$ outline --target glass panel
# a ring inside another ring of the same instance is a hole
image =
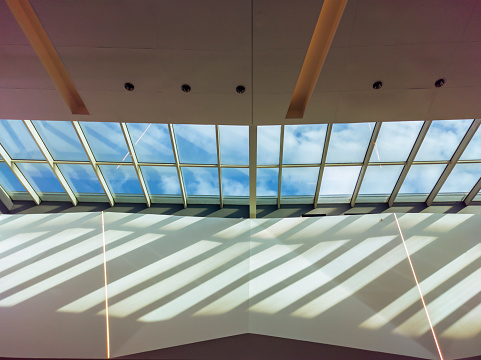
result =
[[[481,159],[481,128],[478,128],[477,132],[475,134],[471,140],[460,158],[460,160],[470,160]]]
[[[258,126],[257,131],[257,161],[259,165],[279,165],[280,139],[281,126]]]
[[[155,195],[180,195],[181,193],[178,175],[175,167],[142,166],[141,170],[148,189],[149,193]]]
[[[38,194],[47,193],[64,193],[64,189],[48,164],[34,163],[18,163],[17,165],[21,171]]]
[[[181,163],[192,164],[217,164],[216,138],[214,125],[188,125],[174,124],[174,129],[179,155],[179,160]]]
[[[185,188],[187,195],[212,195],[219,196],[218,172],[217,168],[186,167],[183,167],[182,170],[184,181]]]
[[[237,168],[223,168],[221,172],[222,174],[222,187],[224,196],[249,196],[249,169],[245,168],[235,169]]]
[[[101,165],[100,168],[103,175],[107,183],[109,188],[113,194],[143,194],[138,178],[137,174],[133,166],[125,165],[120,166],[118,165]]]
[[[87,193],[92,194],[103,194],[104,191],[91,165],[67,164],[59,164],[58,166],[64,176],[75,194]]]
[[[7,192],[18,191],[26,191],[25,189],[17,178],[10,169],[5,163],[0,163],[0,184]]]
[[[162,163],[175,163],[169,131],[167,124],[156,124],[134,123],[129,123],[127,125],[132,142],[139,162]]]
[[[372,166],[368,166],[360,188],[359,194],[363,195],[391,194],[394,187],[403,168],[403,165],[374,165]]]
[[[324,124],[320,125],[286,125],[284,131],[283,164],[319,164],[321,160],[327,125]]]
[[[331,196],[334,195],[347,195],[351,196],[354,190],[359,174],[361,167],[359,166],[337,166],[333,167],[325,167],[324,170],[320,190],[320,196],[327,195]]]
[[[333,124],[326,161],[328,163],[336,163],[363,162],[375,123],[352,123],[350,124]]]
[[[319,167],[300,167],[298,168],[283,168],[282,172],[281,187],[281,196],[290,196],[294,195],[305,196],[313,196],[315,193],[319,172]]]
[[[278,197],[278,185],[279,169],[275,168],[257,168],[257,185],[256,196],[265,196]]]
[[[433,121],[419,150],[415,158],[415,161],[449,160],[458,146],[473,120],[441,120]]]
[[[81,125],[90,146],[97,161],[112,161],[119,162],[123,161],[127,162],[131,162],[131,158],[119,123],[82,122]]]
[[[370,162],[383,162],[406,161],[416,140],[423,123],[422,121],[407,121],[403,122],[383,122],[375,144],[370,160]]]
[[[456,164],[451,173],[442,187],[439,193],[469,193],[481,176],[481,164]]]
[[[45,159],[37,145],[24,124],[21,120],[0,120],[0,142],[8,153],[12,159],[41,160]]]
[[[88,161],[88,158],[78,137],[71,123],[67,121],[39,121],[37,120],[33,122],[43,141],[46,145],[50,153],[55,160],[71,160]]]
[[[221,164],[241,165],[249,165],[249,126],[219,126],[220,137]]]
[[[427,165],[412,165],[400,189],[399,194],[429,194],[432,190],[444,169],[447,165],[439,164],[431,164]]]

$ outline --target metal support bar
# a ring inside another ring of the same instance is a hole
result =
[[[283,156],[284,136],[284,131],[285,133],[284,125],[281,125],[280,142],[279,164],[278,183],[278,193],[277,204],[278,208],[280,208],[281,202],[281,184],[282,176],[283,160]]]
[[[146,184],[139,165],[134,146],[132,142],[130,134],[126,123],[120,123],[124,137],[126,141],[128,150],[131,156],[133,164],[139,180],[142,190],[144,196],[146,200],[147,207],[151,207],[151,200]]]
[[[175,164],[177,171],[180,187],[182,199],[184,207],[185,208],[187,208],[187,199],[183,178],[181,170],[176,140],[175,137],[173,126],[172,124],[168,124],[169,132],[174,156]]]
[[[0,202],[10,211],[13,207],[13,202],[11,198],[2,186],[0,184]]]
[[[251,124],[249,127],[249,208],[250,218],[256,218],[256,192],[257,178],[256,174],[257,166],[257,126]]]
[[[467,131],[451,158],[450,162],[445,168],[439,179],[426,200],[426,205],[431,206],[435,198],[439,192],[452,171],[454,167],[464,151],[479,127],[481,123],[481,119],[475,119]]]
[[[35,142],[41,151],[58,180],[67,194],[70,200],[75,207],[78,203],[78,200],[69,184],[61,172],[58,166],[55,162],[47,147],[34,125],[31,120],[24,120],[25,125],[32,136]]]
[[[217,159],[218,176],[219,188],[220,204],[220,208],[223,208],[223,199],[222,182],[221,163],[220,142],[220,136],[219,125],[215,125],[216,139]]]
[[[481,191],[481,178],[480,178],[466,197],[465,196],[464,202],[466,206],[470,205],[470,204],[478,193]]]
[[[377,122],[373,130],[371,137],[365,156],[361,170],[358,177],[357,182],[352,195],[350,203],[351,207],[354,207],[361,185],[369,163],[378,135],[381,128],[382,122]]]
[[[399,177],[390,196],[388,200],[388,206],[390,207],[393,205],[394,201],[397,196],[399,191],[416,156],[423,141],[430,126],[433,121],[425,121],[412,148],[407,160]]]
[[[86,153],[89,160],[98,179],[111,206],[114,206],[114,200],[111,192],[102,173],[101,172],[92,150],[80,125],[78,121],[72,121],[72,124]]]
[[[16,177],[32,198],[37,205],[40,205],[41,200],[39,196],[30,184],[26,178],[15,163],[14,163],[4,147],[0,143],[0,155]]]
[[[323,173],[325,166],[328,148],[332,131],[332,123],[330,123],[327,127],[324,143],[322,154],[321,161],[316,189],[314,199],[314,208],[317,208],[318,204],[318,201],[323,174]]]

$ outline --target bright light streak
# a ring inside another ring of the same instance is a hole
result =
[[[107,264],[106,255],[105,233],[104,216],[104,211],[101,212],[102,231],[103,253],[104,276],[105,299],[106,321],[106,327],[107,349],[107,358],[110,358],[110,336],[109,325],[108,304],[108,300],[107,277],[107,271],[106,262]]]
[[[375,251],[384,246],[394,239],[394,235],[387,237],[383,237],[369,238],[345,252],[324,266],[299,280],[289,285],[272,295],[262,300],[250,308],[251,311],[273,314],[285,308],[305,296],[336,278],[364,259]]]
[[[394,213],[394,215],[396,222],[402,241],[405,250],[416,284],[425,312],[427,318],[431,329],[436,346],[441,360],[443,360],[443,356],[437,340],[435,332],[428,312],[424,299],[419,283],[417,279],[413,265],[410,256],[405,239],[404,238],[396,213]]]
[[[477,335],[481,332],[481,304],[468,312],[452,325],[441,334],[442,337],[456,339],[461,339],[472,338]]]
[[[342,227],[342,229],[335,234],[343,237],[365,233],[369,232],[372,228],[374,226],[378,225],[380,221],[385,219],[390,216],[393,216],[390,214],[379,214],[377,215],[358,215],[356,220]]]
[[[180,314],[209,297],[214,295],[230,284],[257,269],[268,264],[277,259],[290,253],[302,245],[297,245],[275,245],[238,263],[230,268],[204,282],[200,285],[176,298],[170,302],[141,317],[138,321],[149,322],[161,321],[170,319]],[[249,298],[249,289],[245,284],[241,286],[244,290],[242,298],[237,300],[242,300],[242,302],[247,302]]]
[[[333,227],[346,220],[349,217],[335,216],[329,216],[325,217],[316,219],[311,219],[312,223],[308,225],[304,223],[302,228],[297,231],[288,238],[290,240],[302,239],[304,241],[310,238],[315,238],[326,232]]]
[[[342,283],[313,300],[292,313],[291,315],[306,318],[313,318],[328,310],[337,304],[353,295],[358,291],[398,264],[405,260],[403,245],[399,245],[374,261]],[[426,246],[436,239],[436,237],[413,236],[408,241],[412,246],[412,251],[414,253]]]
[[[196,223],[206,218],[196,217],[182,217],[168,224],[161,227],[160,229],[166,231],[175,231],[183,229],[186,227]]]
[[[252,238],[261,239],[276,239],[281,236],[287,231],[310,219],[304,218],[285,218],[281,220],[283,221],[278,221],[266,228],[254,234],[252,234]]]
[[[135,145],[137,144],[147,131],[150,127],[153,124],[149,123],[148,127],[147,127],[137,140],[135,143]],[[122,162],[125,160],[130,153],[131,152],[127,152],[127,153],[122,160]],[[118,164],[117,169],[121,166],[119,165]]]
[[[0,250],[0,254],[5,252],[11,249],[26,243],[30,241],[47,233],[49,232],[47,231],[43,231],[45,232],[22,233],[18,233],[9,238],[2,240],[0,244],[1,246]],[[1,223],[0,226],[2,225]]]
[[[478,244],[452,261],[448,264],[421,282],[420,285],[423,289],[424,295],[429,293],[466,267],[481,257],[481,244]],[[378,329],[384,326],[404,311],[405,311],[419,300],[419,295],[416,287],[413,287],[408,291],[377,313],[362,323],[359,327],[371,329]]]
[[[182,288],[192,283],[202,276],[206,275],[230,261],[237,258],[250,250],[248,242],[239,242],[208,258],[152,285],[110,306],[110,315],[117,317],[124,317],[128,316]]]
[[[444,233],[448,232],[455,228],[455,227],[459,225],[473,216],[475,214],[443,214],[441,218],[425,228],[425,231]]]

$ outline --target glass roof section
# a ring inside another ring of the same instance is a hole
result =
[[[426,201],[427,197],[452,201],[461,201],[466,198],[473,199],[479,189],[475,185],[481,178],[481,131],[474,132],[480,121],[467,120],[433,120],[422,142],[417,140],[424,122],[418,121],[381,123],[377,139],[372,136],[376,123],[321,124],[261,126],[257,127],[257,159],[256,178],[250,179],[249,171],[249,126],[125,123],[0,120],[0,186],[14,199],[40,198],[44,200],[75,201],[146,202],[197,204],[217,203],[222,206],[224,198],[229,199],[229,204],[247,204],[251,180],[257,183],[256,196],[260,204],[277,204],[294,202],[308,204],[352,201],[350,203],[398,201]],[[53,159],[46,159],[40,150],[44,143]],[[457,162],[449,162],[458,146],[457,156],[462,155]],[[414,161],[408,159],[410,153],[418,151]],[[135,149],[134,159],[128,150],[131,145]],[[460,146],[461,140],[466,137],[466,141]],[[367,153],[370,161],[364,162]],[[471,125],[474,130],[466,132]],[[94,159],[86,156],[93,153]]]

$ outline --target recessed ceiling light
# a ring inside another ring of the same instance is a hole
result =
[[[439,88],[443,86],[445,83],[445,79],[441,78],[442,79],[438,79],[435,83],[435,87]]]
[[[236,92],[240,94],[243,94],[244,93],[246,89],[245,90],[245,86],[241,85],[238,85],[236,88]]]
[[[185,93],[187,93],[191,91],[191,89],[190,85],[186,84],[184,84],[181,86],[181,90]]]
[[[125,89],[129,91],[133,91],[134,89],[134,85],[132,83],[128,83],[128,82],[124,84]]]
[[[373,83],[373,89],[377,89],[375,90],[382,88],[383,84],[382,81],[377,81]]]

